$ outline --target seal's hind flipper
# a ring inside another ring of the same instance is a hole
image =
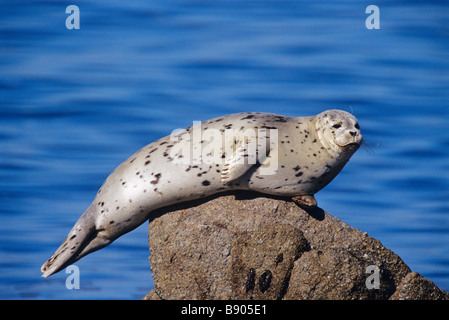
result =
[[[98,229],[96,231],[94,214],[91,211],[92,207],[89,207],[80,218],[70,232],[65,240],[50,258],[42,265],[41,270],[44,274],[41,276],[45,278],[61,270],[80,259],[82,257],[91,252],[99,249],[109,244],[111,241],[99,236]]]

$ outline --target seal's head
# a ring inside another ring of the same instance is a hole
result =
[[[362,136],[360,132],[360,128],[357,120],[354,116],[347,112],[339,110],[328,110],[318,114],[315,118],[315,126],[320,140],[323,145],[329,152],[333,156],[337,157],[343,154],[349,154],[350,157],[362,144]]]

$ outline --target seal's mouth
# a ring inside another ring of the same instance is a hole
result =
[[[363,141],[361,139],[360,141],[348,143],[348,144],[342,146],[338,146],[342,149],[345,150],[356,150],[361,146]]]
[[[352,139],[348,141],[347,142],[347,143],[340,145],[337,142],[337,144],[341,149],[352,148],[350,149],[356,148],[356,149],[363,145],[363,139],[360,135],[356,137],[352,137]]]

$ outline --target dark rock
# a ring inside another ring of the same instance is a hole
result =
[[[411,271],[401,258],[385,247],[377,240],[317,208],[307,213],[292,202],[285,199],[269,198],[246,194],[246,198],[238,200],[232,195],[206,199],[160,210],[149,226],[150,259],[155,288],[144,299],[448,299],[448,294],[420,275]],[[378,271],[379,289],[372,288],[370,267]]]
[[[440,289],[431,281],[425,278],[416,272],[410,272],[402,281],[398,286],[394,294],[389,299],[396,300],[449,300],[449,294],[446,292]]]

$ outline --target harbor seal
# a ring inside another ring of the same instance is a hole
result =
[[[179,130],[146,146],[127,159],[108,176],[92,203],[76,223],[63,243],[41,268],[44,277],[48,277],[90,253],[106,246],[122,235],[136,228],[148,219],[154,210],[174,204],[201,198],[226,191],[249,190],[271,195],[291,197],[298,205],[312,207],[317,205],[313,195],[327,185],[341,170],[362,143],[362,137],[357,119],[352,115],[342,110],[327,110],[315,116],[307,117],[288,117],[274,114],[254,112],[241,113],[224,116],[202,122],[185,129]]]

